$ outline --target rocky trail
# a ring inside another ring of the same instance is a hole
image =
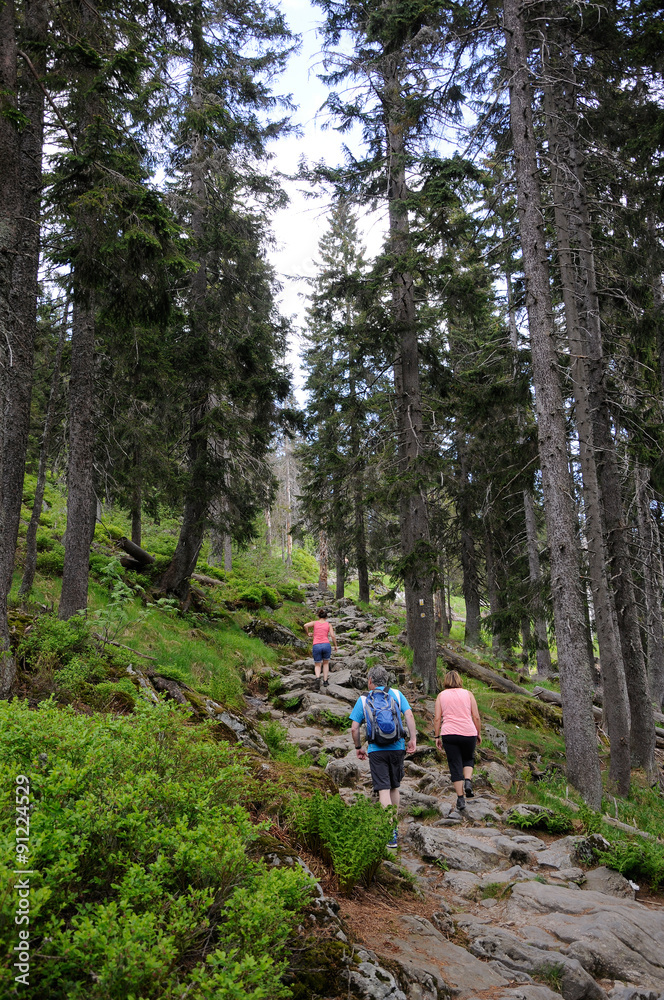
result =
[[[323,878],[318,907],[325,934],[347,945],[344,976],[348,995],[375,1000],[472,1000],[557,1000],[650,1000],[664,997],[664,905],[656,898],[635,900],[636,888],[614,870],[587,867],[589,837],[532,835],[506,823],[510,809],[540,808],[507,802],[506,793],[513,777],[504,759],[508,747],[504,733],[486,726],[482,765],[484,776],[475,782],[476,793],[463,816],[452,807],[456,799],[446,765],[432,748],[423,745],[407,762],[400,807],[399,848],[394,859],[383,862],[379,885],[336,900],[326,894]],[[326,771],[349,801],[359,794],[372,796],[368,762],[357,761],[349,732],[334,727],[337,719],[346,718],[359,693],[364,692],[367,667],[379,661],[391,668],[395,687],[402,687],[417,716],[432,728],[434,703],[397,669],[399,645],[389,633],[387,620],[358,610],[351,601],[327,599],[340,648],[332,660],[329,688],[317,690],[311,657],[283,664],[276,708],[265,695],[248,698],[248,714],[265,718],[268,713],[287,727],[289,738],[301,752],[328,756]],[[340,993],[333,976],[321,968],[323,989],[309,995],[336,997]],[[407,874],[415,889],[402,892]]]

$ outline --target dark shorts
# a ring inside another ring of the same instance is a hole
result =
[[[312,650],[314,662],[320,662],[324,660],[329,660],[331,657],[331,643],[327,642],[323,643],[314,644]]]
[[[404,763],[406,754],[405,750],[377,750],[369,753],[368,758],[374,791],[398,788],[404,776]]]
[[[440,738],[447,757],[452,782],[463,780],[463,767],[474,767],[474,755],[477,737],[473,736],[451,735],[444,735]]]

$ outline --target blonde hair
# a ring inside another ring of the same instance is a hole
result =
[[[463,688],[463,682],[459,673],[455,670],[450,670],[445,676],[443,684],[444,689],[459,688]]]

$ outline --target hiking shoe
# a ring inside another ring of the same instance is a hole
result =
[[[329,681],[323,681],[322,684],[323,687],[326,688],[329,686]]]
[[[466,809],[466,804],[464,796],[457,796],[456,809],[461,812]]]
[[[464,785],[465,793],[465,798],[474,798],[474,793],[471,779],[465,779]]]
[[[392,837],[386,846],[391,849],[396,849],[398,846],[397,834],[398,832],[396,828],[393,832]]]

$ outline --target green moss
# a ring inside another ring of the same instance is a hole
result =
[[[348,989],[348,979],[347,964],[353,949],[339,940],[327,938],[320,939],[313,935],[302,942],[298,942],[298,947],[293,953],[290,967],[284,979],[291,992],[292,1000],[310,1000],[314,997],[346,996]]]
[[[516,695],[501,696],[495,699],[495,706],[501,718],[506,722],[532,729],[544,729],[549,728],[558,729],[562,728],[562,712],[560,708],[532,699]]]

